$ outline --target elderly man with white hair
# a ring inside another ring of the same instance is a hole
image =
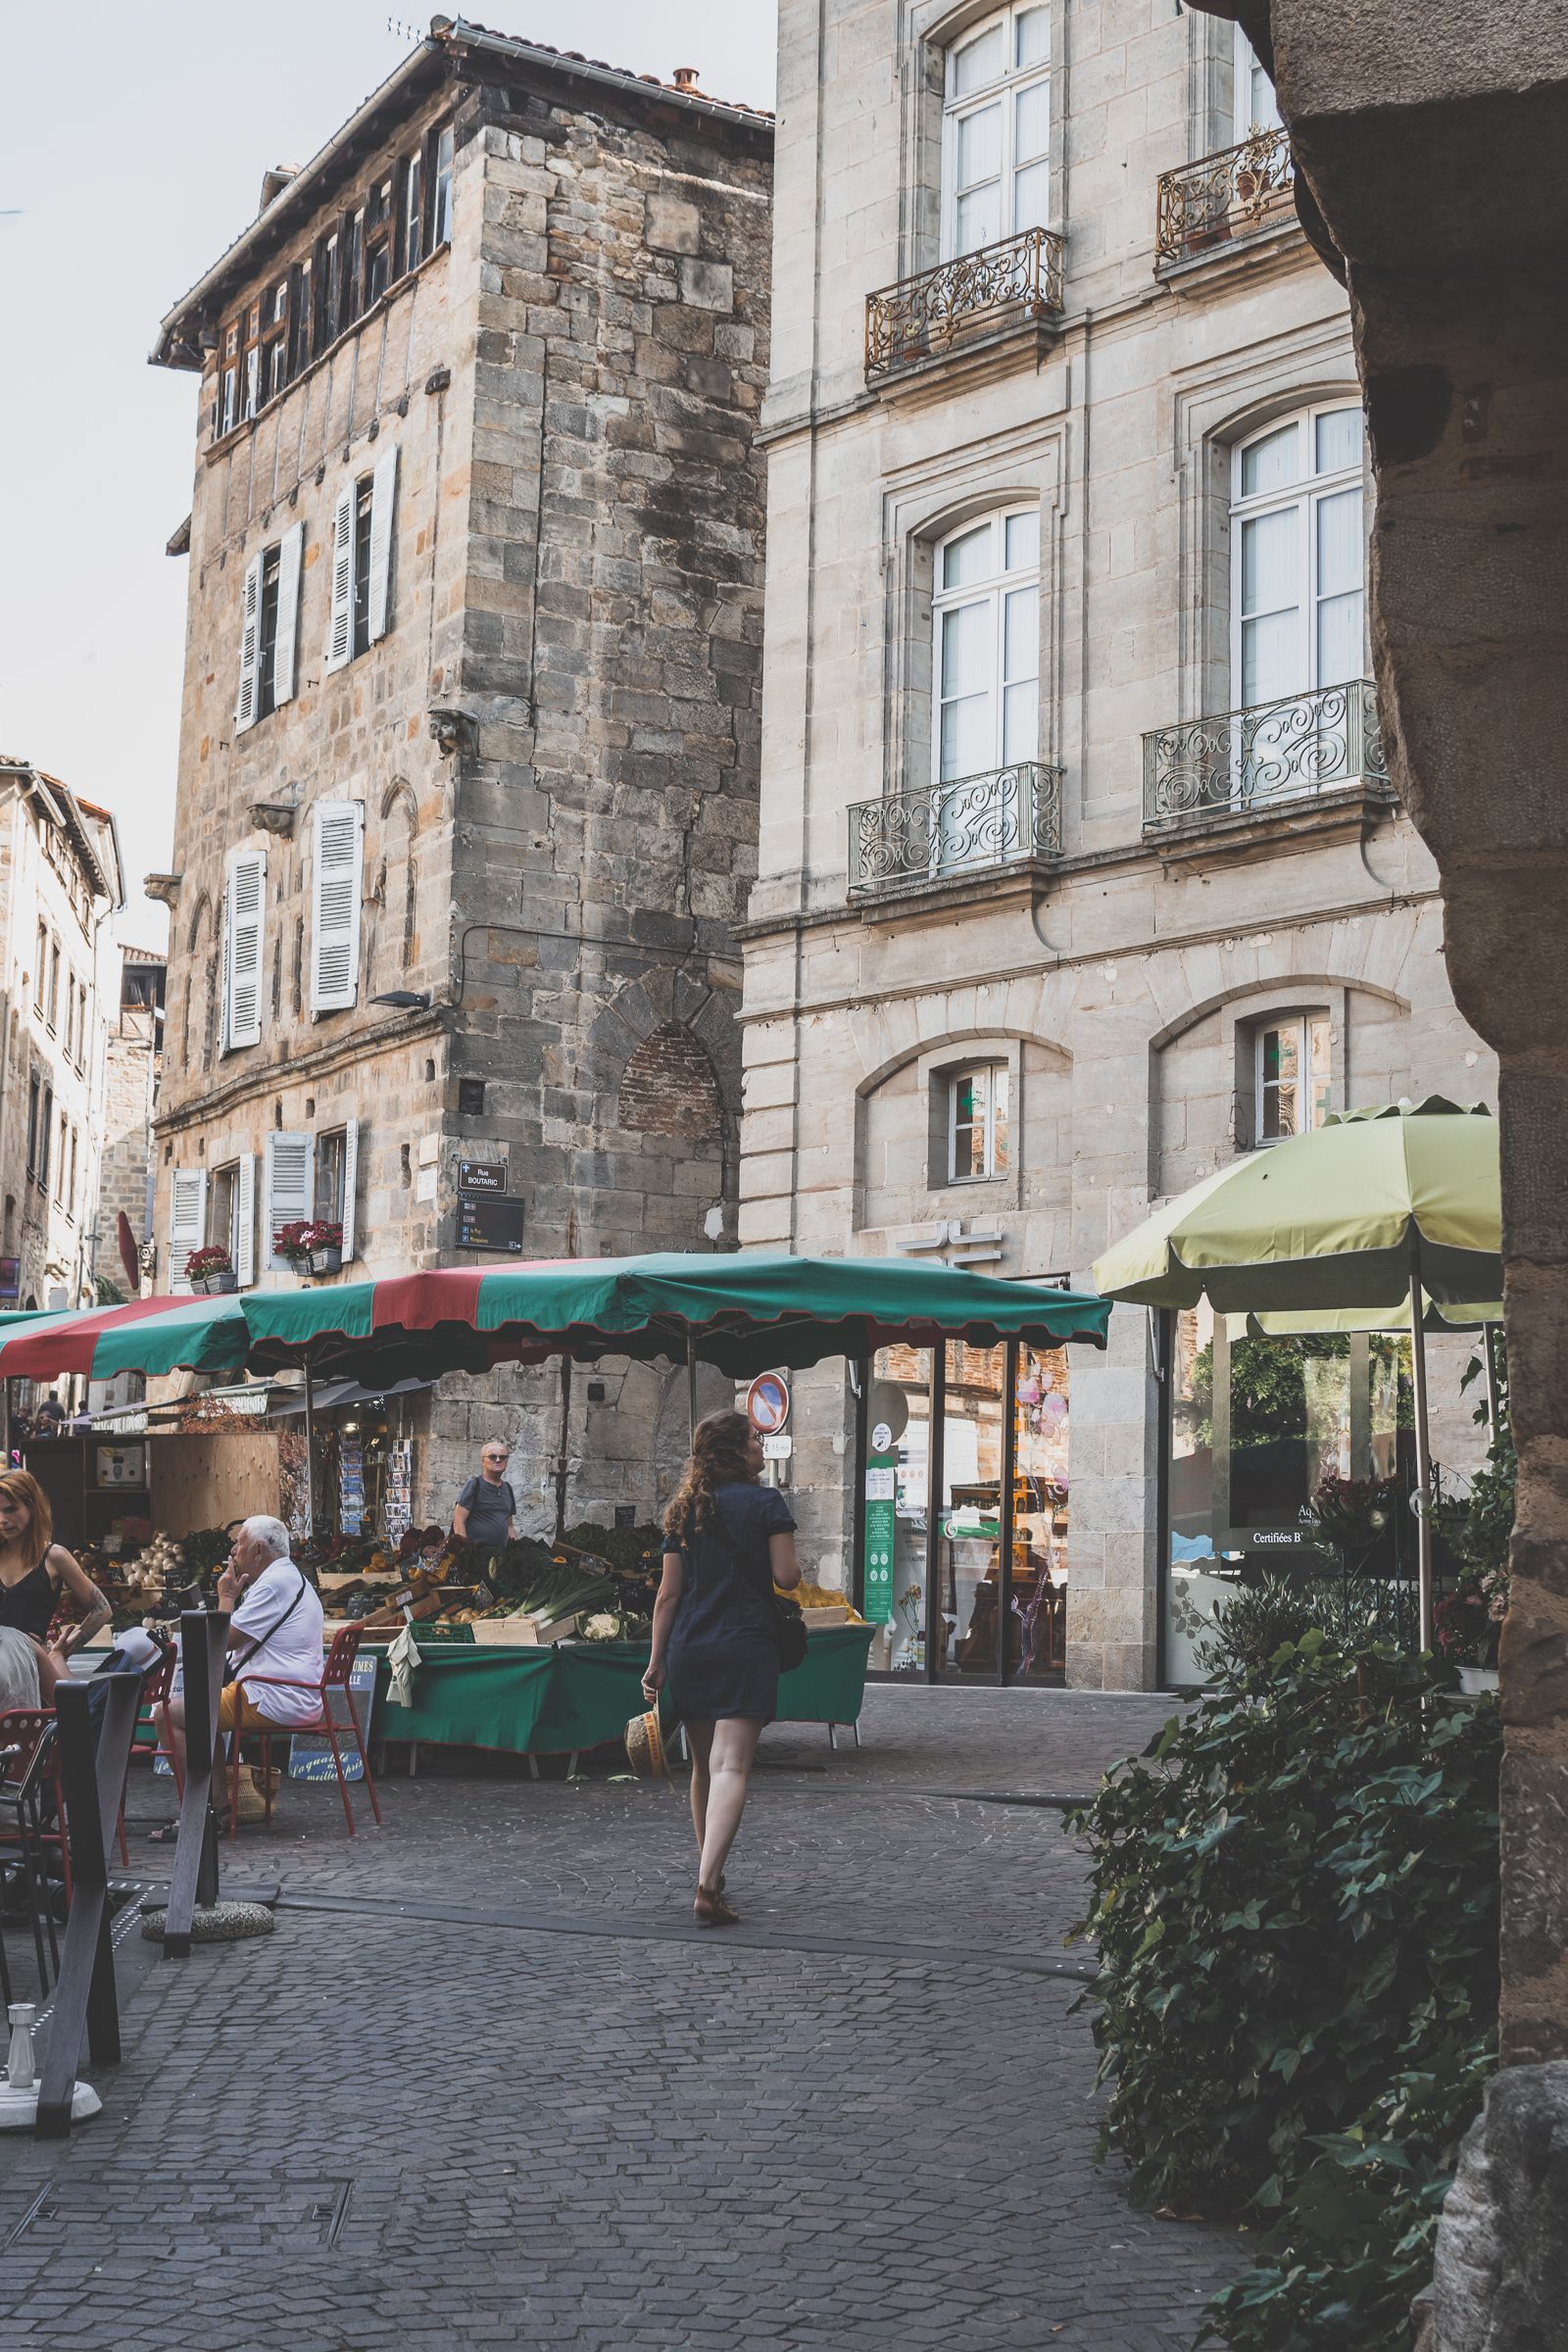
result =
[[[227,1642],[232,1673],[222,1692],[218,1729],[220,1735],[270,1728],[282,1729],[318,1720],[320,1704],[317,1690],[321,1679],[323,1612],[318,1592],[289,1557],[290,1535],[281,1520],[260,1515],[245,1519],[233,1541],[227,1565],[218,1581],[218,1605],[231,1616]],[[175,1698],[171,1705],[172,1740],[183,1775],[186,1760],[183,1701]],[[225,1803],[220,1739],[215,1758],[214,1802],[220,1811]],[[251,1672],[297,1686],[287,1689],[247,1677]]]

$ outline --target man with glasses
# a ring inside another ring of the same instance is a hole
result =
[[[506,1478],[510,1449],[505,1441],[491,1440],[482,1447],[480,1476],[470,1477],[463,1486],[453,1511],[452,1532],[457,1541],[499,1548],[514,1537],[515,1496]]]

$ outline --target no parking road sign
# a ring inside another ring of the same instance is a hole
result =
[[[754,1428],[763,1435],[775,1435],[784,1429],[789,1419],[791,1401],[788,1384],[780,1374],[765,1373],[753,1380],[747,1392],[747,1414]]]

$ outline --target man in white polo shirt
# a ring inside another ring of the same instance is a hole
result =
[[[323,1614],[318,1594],[289,1557],[289,1532],[279,1519],[257,1515],[242,1523],[218,1585],[218,1604],[230,1615],[227,1647],[236,1673],[222,1690],[218,1729],[220,1735],[267,1728],[285,1729],[319,1719]],[[172,1739],[182,1776],[186,1761],[183,1700],[175,1698],[170,1707]],[[220,1809],[226,1801],[220,1740],[215,1763],[214,1801]],[[278,1678],[293,1687],[279,1688],[260,1677]]]

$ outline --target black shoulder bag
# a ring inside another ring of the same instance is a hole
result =
[[[224,1686],[234,1682],[239,1674],[280,1632],[303,1597],[308,1587],[305,1575],[295,1567],[300,1579],[299,1589],[289,1603],[267,1633],[260,1637],[251,1639],[251,1645],[243,1659],[230,1655],[225,1659]]]

